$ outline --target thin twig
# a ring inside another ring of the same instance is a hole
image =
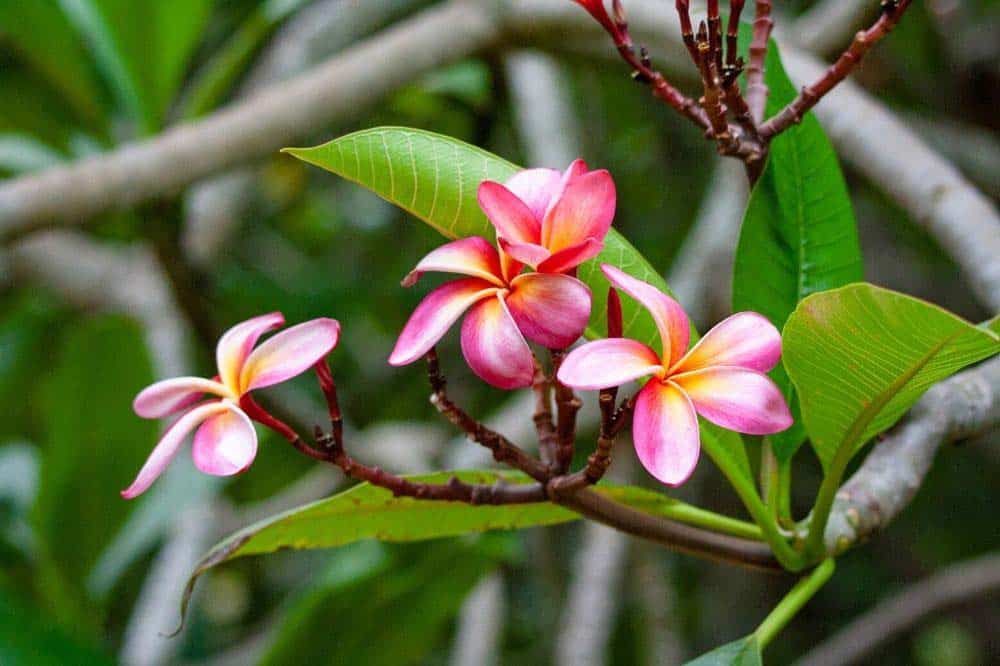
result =
[[[663,101],[703,129],[709,130],[711,125],[704,111],[693,99],[689,98],[668,82],[661,72],[653,68],[644,47],[640,46],[637,51],[629,33],[623,10],[618,5],[613,25],[604,26],[614,43],[621,57],[633,69],[633,79],[650,87],[652,94]]]
[[[746,98],[753,120],[758,124],[762,121],[768,93],[768,88],[764,81],[764,69],[769,37],[773,27],[773,21],[770,16],[772,7],[770,0],[756,0],[755,5],[755,13],[747,69],[747,87]]]
[[[551,354],[552,364],[552,374],[555,390],[555,397],[557,409],[557,439],[558,445],[556,459],[558,472],[564,474],[570,467],[574,454],[576,431],[576,416],[582,405],[581,401],[571,388],[558,381],[557,374],[560,366],[565,355],[564,351],[552,350]]]
[[[428,378],[432,388],[431,402],[437,410],[471,439],[489,449],[497,462],[507,463],[541,482],[545,482],[552,476],[546,466],[502,435],[486,427],[455,404],[449,397],[446,390],[447,381],[441,373],[435,349],[431,349],[427,354]]]
[[[762,124],[760,128],[760,135],[766,140],[780,133],[789,127],[800,122],[806,113],[855,69],[869,50],[895,27],[910,4],[910,0],[882,0],[882,12],[874,24],[867,30],[858,32],[849,48],[826,71],[822,77],[802,89],[799,95],[777,114]]]
[[[556,428],[553,418],[552,407],[552,398],[553,382],[546,374],[536,359],[536,370],[532,388],[535,395],[535,409],[533,417],[539,444],[539,450],[542,462],[555,471],[558,447]]]

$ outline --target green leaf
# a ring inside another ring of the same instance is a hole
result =
[[[49,82],[73,108],[80,118],[92,124],[100,122],[102,114],[95,101],[101,98],[98,86],[89,68],[86,53],[78,35],[55,0],[35,0],[27,1],[5,0],[0,3],[0,41],[11,44],[24,61]]]
[[[733,311],[749,310],[761,313],[780,329],[799,302],[810,294],[843,286],[863,279],[863,267],[855,220],[846,185],[833,147],[815,116],[809,112],[802,122],[779,135],[771,144],[768,162],[749,199],[735,256],[733,283]],[[796,96],[796,89],[785,72],[776,47],[772,44],[767,56],[766,73],[769,91],[767,115],[775,114]],[[782,461],[788,460],[805,440],[805,430],[797,414],[796,424],[788,430],[770,437],[775,455]],[[793,388],[783,368],[779,366],[772,374],[795,411],[798,407]]]
[[[579,514],[550,502],[497,506],[423,500],[393,496],[388,490],[362,483],[336,495],[287,511],[244,528],[213,547],[202,559],[189,580],[185,594],[184,607],[196,581],[202,573],[219,564],[243,556],[271,553],[283,549],[318,549],[338,547],[368,539],[390,542],[420,541],[480,532],[555,525],[579,519]],[[602,485],[595,490],[615,500],[649,513],[697,525],[709,525],[720,531],[751,539],[760,538],[759,530],[752,524],[707,512],[665,495],[637,487]],[[455,477],[469,483],[490,484],[500,480],[509,483],[528,483],[532,480],[520,472],[490,470],[486,471],[446,471],[406,477],[418,482],[442,484]]]
[[[52,369],[42,387],[42,398],[37,408],[47,429],[44,441],[39,494],[34,515],[41,548],[76,594],[82,596],[83,581],[102,550],[135,506],[119,497],[119,491],[129,483],[157,441],[158,423],[136,417],[130,407],[135,394],[154,379],[140,328],[129,320],[111,315],[83,321],[70,330],[52,362]]]
[[[58,340],[57,332],[60,328],[61,314],[58,305],[43,293],[24,291],[11,294],[0,302],[3,312],[0,318],[0,402],[3,406],[4,417],[0,421],[0,437],[23,437],[35,439],[37,423],[36,406],[32,398],[38,375],[49,367],[52,347]]]
[[[930,386],[972,363],[1000,352],[1000,337],[992,331],[980,328],[930,303],[869,284],[858,284],[806,297],[791,316],[783,331],[784,363],[800,397],[803,418],[812,443],[825,468],[841,450],[847,449],[842,455],[852,455],[866,440],[892,426]]]
[[[755,636],[751,635],[722,646],[691,661],[687,662],[685,666],[762,666],[762,655]]]
[[[87,39],[98,65],[110,83],[119,101],[147,135],[162,127],[166,112],[176,93],[212,8],[213,0],[148,0],[141,2],[130,0],[60,0],[62,7],[79,32]]]
[[[199,567],[199,571],[224,561],[247,555],[270,553],[282,548],[310,549],[336,547],[364,539],[398,542],[416,541],[490,530],[505,530],[562,523],[579,518],[576,513],[548,502],[505,506],[475,506],[459,502],[424,501],[403,497],[394,497],[388,490],[367,484],[359,484],[344,492],[271,517],[237,532],[211,550]],[[454,476],[467,483],[489,484],[501,479],[511,483],[526,483],[531,480],[521,473],[494,471],[435,472],[407,478],[424,483],[446,483]]]
[[[332,653],[337,663],[377,666],[425,662],[430,652],[440,644],[466,597],[481,577],[505,561],[505,553],[489,543],[494,538],[473,541],[444,540],[415,547],[389,549],[375,544],[364,543],[337,553],[333,565],[316,585],[289,605],[275,634],[275,641],[262,658],[261,665],[308,664],[330,663]],[[351,622],[330,622],[331,618],[351,617]]]
[[[270,0],[254,8],[240,26],[197,72],[181,104],[179,118],[190,119],[201,116],[219,105],[232,90],[261,47],[285,18],[300,8],[308,0]]]

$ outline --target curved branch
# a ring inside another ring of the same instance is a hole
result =
[[[880,603],[871,610],[859,616],[829,639],[812,650],[796,662],[796,666],[842,666],[859,661],[879,647],[924,619],[949,607],[1000,592],[1000,554],[994,553],[980,558],[953,565],[905,589],[897,595]]]
[[[663,545],[676,551],[716,561],[739,565],[758,570],[775,572],[784,570],[767,545],[759,542],[727,536],[663,519],[637,510],[614,501],[586,487],[566,495],[552,497],[553,501],[577,512],[586,517],[632,535]]]
[[[125,207],[175,192],[196,180],[273,152],[332,122],[356,116],[363,109],[420,74],[494,44],[500,36],[500,24],[490,3],[454,1],[429,9],[349,49],[321,65],[287,81],[275,84],[249,99],[229,106],[199,122],[179,125],[150,140],[128,144],[106,154],[6,182],[0,188],[0,239],[52,223],[76,224],[106,210]]]

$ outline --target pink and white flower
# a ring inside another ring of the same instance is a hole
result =
[[[216,351],[218,374],[215,378],[181,377],[157,382],[140,392],[133,402],[133,410],[141,417],[154,419],[182,413],[164,434],[131,485],[120,494],[127,499],[134,498],[149,488],[174,458],[190,432],[196,428],[192,452],[195,465],[202,472],[218,476],[229,476],[245,471],[254,460],[257,450],[257,435],[249,417],[239,405],[241,398],[251,391],[283,382],[306,371],[326,356],[337,345],[341,325],[333,319],[319,318],[292,327],[276,335],[254,348],[261,335],[285,324],[284,317],[279,311],[245,321],[229,329],[219,341]],[[202,401],[205,393],[216,397]]]
[[[614,182],[606,170],[588,171],[584,160],[576,160],[561,175],[557,170],[539,168],[520,171],[503,184],[493,181],[482,181],[478,190],[479,204],[497,231],[498,244],[506,255],[543,273],[565,273],[573,270],[581,263],[599,254],[615,213],[616,195]]]
[[[754,312],[739,312],[718,323],[689,350],[690,323],[680,304],[651,285],[630,276],[607,263],[601,268],[613,286],[631,296],[649,311],[659,331],[662,347],[660,354],[641,342],[625,338],[609,338],[584,344],[566,356],[558,373],[558,380],[577,389],[611,388],[642,377],[653,376],[638,393],[635,404],[632,429],[637,455],[646,469],[661,482],[675,486],[684,482],[694,470],[700,453],[698,415],[724,428],[747,434],[763,435],[779,432],[791,426],[793,419],[779,388],[764,374],[776,365],[782,352],[779,331],[764,317]]]
[[[530,386],[534,375],[534,359],[527,340],[555,349],[565,348],[580,337],[589,318],[591,303],[590,288],[570,275],[533,272],[519,274],[523,265],[509,257],[502,259],[502,253],[482,237],[469,237],[445,244],[425,256],[402,283],[407,286],[414,284],[425,271],[454,273],[467,276],[441,285],[424,298],[408,320],[389,358],[390,365],[401,366],[417,361],[434,346],[460,316],[468,310],[461,329],[461,347],[467,362],[479,377],[498,388],[509,389]]]

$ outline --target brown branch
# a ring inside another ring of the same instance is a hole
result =
[[[335,441],[342,441],[343,435],[343,419],[338,399],[336,385],[325,358],[315,365],[315,371],[322,391],[328,406],[328,413],[331,425],[332,435]]]
[[[295,449],[311,458],[337,466],[349,477],[389,490],[395,497],[403,496],[429,500],[456,501],[477,505],[521,504],[546,501],[547,495],[544,483],[510,484],[500,479],[492,485],[466,483],[454,476],[447,484],[432,484],[416,482],[354,460],[346,452],[339,423],[341,413],[335,388],[326,378],[329,371],[324,362],[325,373],[317,363],[316,368],[334,426],[332,432],[328,435],[316,427],[316,446],[309,444],[293,428],[265,410],[248,395],[241,397],[240,405],[251,418],[285,438]]]
[[[614,501],[591,489],[585,488],[562,496],[557,488],[549,494],[552,500],[589,518],[641,538],[658,543],[674,550],[712,560],[735,564],[749,568],[775,572],[783,570],[768,546],[762,543],[724,535],[670,521],[637,510]]]
[[[753,120],[758,123],[763,120],[763,116],[768,93],[768,89],[764,81],[764,69],[769,37],[773,27],[773,21],[770,16],[772,7],[770,0],[757,0],[755,4],[755,15],[753,23],[752,39],[749,49],[749,61],[747,67],[747,87],[746,98]]]
[[[727,25],[726,44],[726,67],[730,69],[737,67],[739,61],[738,54],[738,33],[740,16],[745,5],[745,0],[730,0],[730,12]]]
[[[538,482],[527,484],[514,484],[506,483],[501,479],[490,485],[466,483],[454,476],[445,484],[431,484],[414,482],[385,471],[377,467],[369,467],[354,460],[344,451],[343,447],[334,444],[327,461],[337,466],[349,477],[387,489],[395,496],[403,496],[426,500],[463,502],[474,505],[502,505],[544,502],[547,498],[544,484]]]
[[[551,350],[552,368],[552,374],[555,390],[555,397],[557,409],[557,441],[558,445],[556,459],[557,469],[560,474],[564,474],[569,470],[574,453],[577,414],[583,404],[571,388],[561,383],[557,378],[559,368],[565,356],[565,352],[561,350]]]
[[[644,47],[639,47],[638,54],[630,36],[623,9],[618,5],[615,13],[614,24],[610,26],[602,25],[611,37],[621,57],[633,69],[633,79],[650,87],[652,94],[663,101],[696,124],[704,130],[710,130],[710,123],[702,108],[695,101],[682,93],[668,82],[661,72],[653,68]]]
[[[428,377],[433,392],[431,401],[437,410],[471,439],[490,450],[497,462],[506,463],[524,472],[536,480],[545,482],[552,476],[544,464],[527,453],[505,437],[483,425],[451,401],[446,390],[446,380],[441,373],[436,353],[433,348],[427,353]]]
[[[729,126],[726,117],[726,108],[722,103],[721,83],[711,42],[711,37],[706,32],[706,26],[704,21],[699,28],[697,36],[697,44],[699,59],[699,63],[704,93],[701,101],[710,122],[713,135],[718,142],[728,150],[732,150],[734,138],[729,131]]]
[[[707,30],[709,49],[713,63],[717,72],[721,72],[723,67],[723,61],[721,31],[721,18],[719,10],[719,0],[708,0],[707,5]]]
[[[689,0],[676,0],[676,8],[679,18],[681,29],[682,40],[695,66],[699,66],[700,57],[695,39],[689,11]]]
[[[535,409],[533,420],[538,438],[541,457],[544,464],[551,469],[555,470],[558,447],[557,434],[552,412],[552,395],[553,383],[536,361],[536,369],[532,388],[535,395]]]
[[[859,64],[868,51],[894,28],[910,4],[910,0],[882,0],[882,12],[874,24],[867,30],[858,32],[849,48],[826,71],[819,79],[803,88],[798,96],[777,114],[761,125],[760,134],[766,140],[778,134],[794,124],[799,123],[807,112],[812,108],[829,92],[847,77]]]

